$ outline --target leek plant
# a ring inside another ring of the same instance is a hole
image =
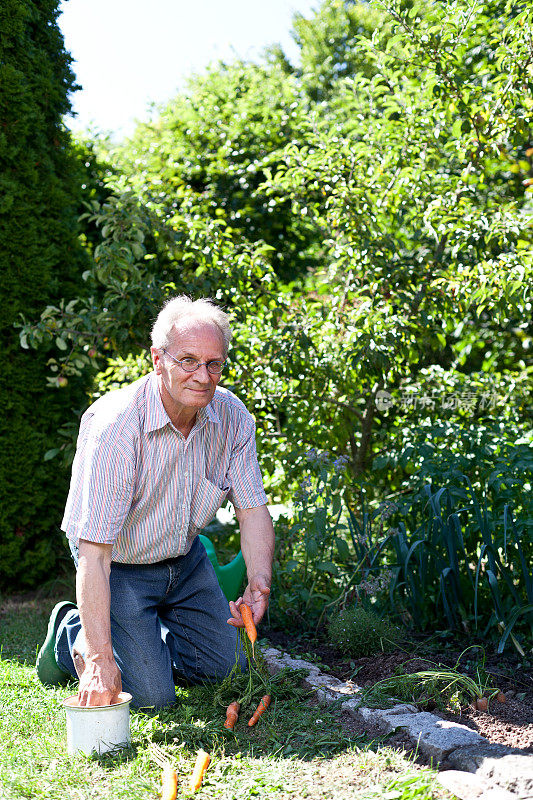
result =
[[[443,618],[446,628],[484,637],[493,635],[498,637],[498,652],[502,652],[508,643],[512,643],[520,655],[524,655],[524,641],[533,641],[533,543],[528,533],[527,521],[519,525],[514,518],[510,503],[504,505],[502,519],[493,519],[484,496],[479,502],[468,476],[462,475],[467,487],[461,491],[459,505],[457,486],[434,489],[430,484],[425,485],[422,495],[426,502],[422,513],[415,502],[383,536],[378,548],[372,548],[371,566],[373,570],[388,568],[392,575],[388,589],[388,607],[408,626],[421,631],[435,628],[435,621]],[[351,528],[357,524],[355,514],[351,511]]]

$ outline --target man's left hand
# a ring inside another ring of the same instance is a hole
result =
[[[244,601],[251,609],[254,623],[257,627],[263,617],[268,607],[269,601],[270,590],[266,576],[258,575],[253,578],[248,585],[242,597],[239,597],[235,602],[230,601],[229,606],[232,617],[226,621],[235,627],[244,627],[244,625],[239,607]]]

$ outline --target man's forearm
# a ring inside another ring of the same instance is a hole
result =
[[[246,564],[248,576],[248,585],[244,592],[243,597],[229,603],[230,610],[232,617],[228,620],[229,624],[239,627],[244,625],[239,607],[243,601],[251,607],[254,621],[256,625],[261,621],[268,607],[272,573],[272,563],[274,552],[274,530],[268,507],[264,505],[256,508],[244,509],[235,509],[241,535],[241,547]]]
[[[247,568],[249,584],[261,576],[270,587],[272,571],[272,563],[274,552],[274,530],[271,517],[266,505],[255,508],[235,510],[241,534],[241,547]]]
[[[80,539],[79,554],[79,560],[76,583],[77,599],[80,617],[86,641],[86,658],[90,659],[105,658],[113,658],[111,639],[110,614],[110,593],[109,578],[111,558],[111,545],[99,545]]]
[[[77,598],[81,622],[85,640],[85,649],[81,674],[77,663],[78,655],[73,651],[73,659],[80,678],[78,693],[78,701],[81,706],[102,706],[114,702],[121,689],[121,676],[113,654],[111,639],[110,600],[110,587],[109,580],[111,561],[112,546],[96,544],[80,539],[77,579]]]

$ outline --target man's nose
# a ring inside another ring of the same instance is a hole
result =
[[[196,369],[194,373],[194,377],[200,382],[204,383],[208,383],[210,380],[210,374],[207,368],[207,364],[202,364]]]

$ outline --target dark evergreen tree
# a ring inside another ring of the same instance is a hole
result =
[[[21,349],[16,325],[22,315],[29,318],[39,314],[47,304],[75,298],[86,259],[77,238],[78,199],[81,180],[80,167],[61,117],[70,110],[69,93],[77,87],[57,21],[59,0],[3,0],[0,8],[0,198],[1,337],[3,360],[0,381],[0,419],[2,447],[0,451],[0,587],[10,589],[32,586],[49,576],[64,546],[58,529],[68,486],[68,473],[59,470],[55,461],[44,461],[45,452],[57,443],[57,429],[70,409],[82,405],[83,385],[70,382],[53,393],[46,389],[47,353]]]

